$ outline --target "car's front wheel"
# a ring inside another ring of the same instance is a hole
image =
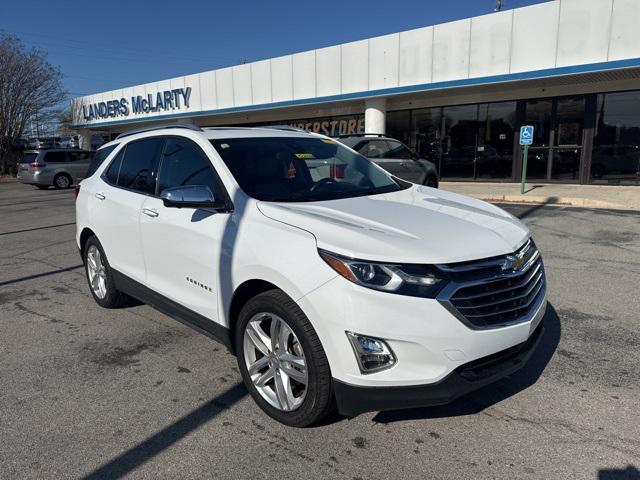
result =
[[[280,290],[271,290],[260,294],[248,301],[240,312],[235,339],[238,362],[244,382],[255,401],[269,416],[289,426],[304,427],[314,424],[330,412],[333,406],[333,397],[331,373],[327,359],[319,339],[308,319],[295,302]]]
[[[95,301],[101,306],[105,308],[116,308],[124,305],[129,298],[123,293],[116,289],[113,275],[106,256],[100,243],[96,237],[92,235],[85,244],[83,257],[87,279],[91,293]]]

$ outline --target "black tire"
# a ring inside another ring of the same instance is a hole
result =
[[[249,300],[241,310],[235,332],[235,343],[239,368],[245,384],[253,399],[265,413],[274,419],[286,425],[296,427],[305,427],[315,424],[330,413],[335,407],[331,371],[323,347],[313,327],[306,316],[294,301],[282,291],[275,289],[261,293]],[[268,403],[259,393],[253,383],[247,369],[244,354],[244,333],[250,319],[255,315],[262,312],[272,313],[283,319],[297,337],[303,350],[308,371],[308,381],[306,393],[302,404],[294,410],[290,411],[279,410]]]
[[[70,176],[64,173],[60,173],[62,174],[58,174],[54,177],[53,184],[54,188],[57,189],[65,189],[70,188],[72,184],[72,180]]]
[[[47,190],[49,187],[49,185],[35,185],[38,189],[43,190]]]
[[[126,305],[130,298],[125,294],[116,289],[112,271],[109,265],[108,260],[100,243],[95,236],[91,236],[87,241],[84,247],[83,256],[84,267],[89,289],[95,301],[104,308],[117,308]],[[92,246],[95,246],[99,252],[105,272],[105,278],[106,294],[103,299],[96,295],[91,285],[87,255]]]
[[[436,176],[434,175],[428,175],[425,180],[423,185],[429,187],[434,188],[438,188],[438,180]]]

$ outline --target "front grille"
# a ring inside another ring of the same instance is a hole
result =
[[[500,326],[529,320],[534,310],[545,293],[545,277],[542,259],[533,241],[530,240],[513,254],[477,261],[443,265],[439,266],[453,279],[452,285],[446,293],[446,298],[439,299],[459,318],[474,328],[494,328]]]

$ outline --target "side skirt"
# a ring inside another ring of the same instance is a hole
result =
[[[117,271],[112,269],[113,278],[117,289],[138,300],[154,308],[164,314],[225,345],[230,352],[234,353],[233,343],[229,329],[177,303],[150,289],[144,285]]]

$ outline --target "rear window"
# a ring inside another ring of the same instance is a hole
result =
[[[24,153],[20,160],[21,165],[22,164],[26,164],[30,163],[35,162],[38,155],[37,153]]]
[[[104,148],[99,149],[95,154],[92,159],[87,172],[86,176],[87,178],[93,175],[111,153],[119,144],[115,144]]]

